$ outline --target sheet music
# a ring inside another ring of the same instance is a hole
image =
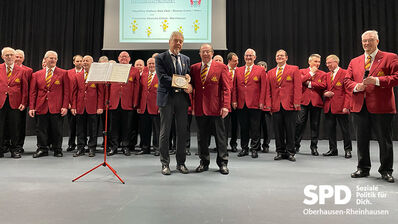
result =
[[[128,79],[130,71],[132,65],[130,64],[112,64],[112,70],[108,81],[111,82],[121,82],[126,83]]]
[[[110,69],[110,63],[99,63],[93,62],[91,65],[86,82],[104,82],[108,81],[109,77]]]

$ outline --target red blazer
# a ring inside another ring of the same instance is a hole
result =
[[[140,89],[139,87],[140,92],[139,97],[140,95],[140,105],[139,103],[140,114],[144,114],[146,109],[149,112],[147,113],[153,115],[157,115],[159,114],[158,109],[159,111],[159,108],[156,103],[157,92],[158,84],[158,79],[156,74],[155,74],[149,87],[148,89],[148,79],[149,71],[144,69],[142,76],[141,74],[140,85]]]
[[[27,66],[23,65],[21,65],[21,68],[25,69],[25,75],[28,82],[28,89],[29,87],[29,83],[30,83],[33,72],[33,69]]]
[[[9,104],[12,109],[17,109],[21,104],[27,107],[28,87],[28,83],[26,77],[25,70],[18,66],[14,64],[14,67],[11,74],[10,80],[8,80],[5,62],[4,64],[0,64],[0,109],[2,109],[8,94],[9,98]]]
[[[331,80],[331,72],[330,72],[325,75],[326,77],[326,88],[325,92],[327,91],[331,91],[335,94],[330,98],[328,97],[324,97],[324,113],[328,113],[329,111],[333,114],[343,114],[343,109],[345,108],[349,109],[350,107],[351,93],[346,87],[345,89],[344,80],[347,71],[341,68],[339,68],[339,69],[332,83]]]
[[[68,78],[67,71],[56,67],[54,71],[52,79],[49,87],[47,87],[45,79],[46,74],[46,70],[45,68],[33,73],[32,78],[30,85],[30,93],[29,95],[30,99],[29,106],[31,110],[36,110],[36,114],[40,115],[48,113],[55,114],[60,113],[62,108],[68,108],[69,100],[69,86],[70,82]]]
[[[69,104],[72,105],[73,103],[73,101],[74,97],[72,96],[74,89],[73,91],[73,87],[76,87],[77,84],[75,83],[76,81],[76,76],[78,73],[77,74],[75,68],[71,68],[73,69],[67,70],[68,74],[68,77],[70,82],[69,86],[71,87],[70,90],[71,90],[70,93],[69,98],[70,96],[70,100]],[[82,71],[85,69],[80,70]]]
[[[300,72],[298,67],[296,66],[286,64],[282,74],[282,79],[280,85],[277,84],[276,74],[277,66],[269,71],[268,70],[269,87],[268,96],[271,100],[271,112],[276,112],[280,111],[280,104],[285,110],[290,111],[294,110],[298,110],[301,108],[295,108],[294,105],[295,104],[299,105],[301,102],[302,88],[302,84]]]
[[[89,114],[96,114],[98,109],[104,109],[104,84],[85,83],[84,76],[84,69],[82,71],[76,74],[74,78],[75,82],[74,82],[72,98],[72,108],[75,109],[77,114],[83,114],[85,110]]]
[[[118,108],[120,102],[122,110],[131,110],[136,109],[138,105],[139,95],[139,87],[140,73],[137,68],[131,67],[129,77],[127,83],[112,83],[110,86],[110,100],[109,109],[114,110]]]
[[[233,89],[232,96],[233,102],[237,102],[237,108],[242,109],[245,104],[248,108],[255,109],[260,109],[259,106],[260,104],[264,104],[266,95],[267,83],[266,74],[265,70],[261,67],[253,64],[252,70],[249,75],[249,78],[247,84],[244,83],[244,78],[246,66],[243,66],[236,69],[235,74],[235,88]]]
[[[191,81],[192,85],[195,90],[193,97],[193,109],[195,116],[220,116],[221,108],[225,108],[230,109],[231,105],[230,98],[230,88],[231,78],[227,66],[221,63],[216,62],[212,61],[204,84],[202,84],[200,72],[201,72],[202,61],[191,66],[190,71]]]
[[[352,92],[351,109],[352,112],[360,112],[363,104],[365,92],[366,94],[365,100],[367,108],[370,113],[382,114],[385,113],[395,114],[396,112],[395,100],[393,90],[394,86],[398,85],[398,58],[396,54],[385,52],[379,50],[370,69],[369,76],[379,77],[380,86],[372,85],[368,85],[364,91],[360,92],[353,92],[354,89],[357,83],[361,83],[363,80],[364,72],[365,56],[362,55],[351,60],[347,72],[345,79],[345,83],[349,91]]]
[[[300,69],[301,76],[302,82],[302,93],[301,104],[307,106],[311,103],[313,106],[322,108],[323,104],[322,95],[326,87],[326,79],[325,72],[324,72],[320,70],[317,71],[314,76],[311,76],[310,72],[310,68],[305,68],[307,69]],[[311,88],[309,88],[306,84],[307,80],[311,82]]]

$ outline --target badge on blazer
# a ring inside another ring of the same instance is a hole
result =
[[[211,80],[211,81],[215,82],[219,82],[218,81],[217,77],[213,77]]]
[[[57,79],[54,83],[54,84],[59,85],[60,85],[60,81],[58,80]]]
[[[93,82],[90,86],[92,88],[96,88],[96,86]]]
[[[379,71],[377,74],[378,77],[385,76],[385,75],[383,71]]]
[[[342,86],[342,84],[339,80],[336,84],[336,86]]]
[[[20,83],[20,79],[18,78],[16,78],[15,81],[16,83]]]
[[[320,79],[318,79],[318,82],[322,82],[322,80]]]
[[[293,80],[292,79],[291,76],[287,76],[286,80],[289,81]]]
[[[133,81],[133,77],[129,77],[128,81],[129,79],[129,81]]]
[[[157,88],[158,88],[158,84],[155,84],[154,87]]]
[[[253,79],[254,81],[258,81],[258,77],[256,75]]]

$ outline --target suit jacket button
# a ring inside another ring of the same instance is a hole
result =
[[[205,89],[205,87],[202,87],[202,89]]]

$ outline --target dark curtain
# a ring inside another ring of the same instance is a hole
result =
[[[340,66],[346,68],[352,58],[363,53],[360,40],[362,32],[369,29],[375,29],[379,31],[380,44],[379,49],[392,52],[398,52],[398,1],[394,0],[247,0],[227,0],[226,8],[227,14],[227,45],[228,51],[215,51],[225,58],[229,51],[235,51],[240,58],[240,65],[243,65],[243,53],[248,48],[254,48],[257,53],[257,61],[262,60],[266,61],[271,69],[276,65],[274,57],[276,50],[284,49],[288,52],[289,58],[288,63],[297,65],[302,68],[308,67],[308,56],[313,53],[318,53],[322,55],[321,70],[327,70],[324,64],[326,56],[333,53],[339,56],[341,60]],[[0,0],[0,48],[8,46],[25,50],[25,64],[37,71],[41,66],[41,61],[46,50],[55,50],[59,54],[58,67],[68,69],[73,67],[72,58],[75,54],[92,55],[96,61],[100,56],[105,55],[112,59],[116,59],[120,51],[102,51],[104,16],[104,0],[18,0],[12,1]],[[129,51],[133,62],[140,58],[145,60],[158,50],[148,51]],[[192,64],[200,61],[198,51],[191,50],[183,52],[191,57]],[[394,137],[398,140],[398,122],[394,121]],[[215,20],[213,26],[221,26]],[[321,138],[325,137],[322,126]],[[33,128],[31,119],[29,129]],[[309,137],[307,132],[304,137]]]

